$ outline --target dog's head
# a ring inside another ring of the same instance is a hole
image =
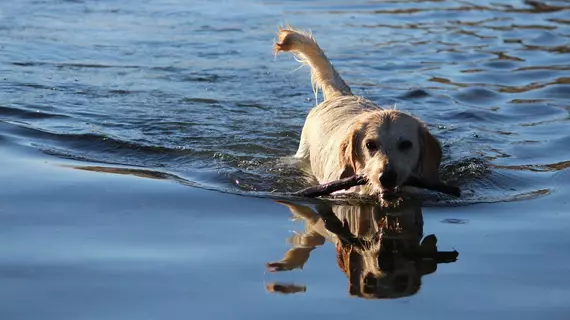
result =
[[[339,243],[336,248],[337,254],[337,262],[339,267],[348,278],[349,282],[349,291],[350,295],[368,299],[386,299],[410,296],[418,292],[421,286],[421,271],[416,263],[400,258],[395,261],[393,256],[384,257],[378,252],[370,250],[364,251],[351,246],[346,246]],[[385,261],[398,264],[397,268],[392,266],[388,269],[377,264],[385,262]]]
[[[433,271],[426,267],[425,261],[416,258],[415,254],[425,248],[425,242],[420,244],[423,234],[423,220],[421,207],[406,204],[393,207],[382,206],[338,206],[333,209],[338,218],[344,221],[344,226],[361,241],[349,242],[339,235],[336,245],[337,261],[339,267],[349,280],[349,291],[350,295],[368,299],[390,299],[413,295],[420,289],[422,276]],[[432,250],[437,250],[434,242]]]
[[[346,275],[349,281],[349,291],[350,295],[368,299],[392,299],[414,295],[418,292],[422,284],[422,277],[437,270],[437,261],[433,259],[422,259],[406,257],[405,252],[399,252],[398,248],[405,247],[406,240],[398,239],[381,239],[379,243],[374,244],[369,248],[359,248],[339,242],[336,247],[337,263],[342,272]],[[417,251],[438,252],[434,240],[435,236],[429,235],[419,244],[409,243],[408,245],[417,246]]]
[[[343,169],[341,178],[357,174],[365,175],[369,181],[370,193],[391,193],[398,187],[402,186],[410,176],[414,175],[426,181],[434,184],[439,182],[439,168],[442,156],[441,145],[430,133],[423,123],[411,116],[395,110],[382,110],[369,112],[360,115],[341,143],[340,152],[340,162]]]

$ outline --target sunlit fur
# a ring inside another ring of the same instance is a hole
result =
[[[438,172],[441,159],[441,147],[422,122],[411,116],[393,109],[382,109],[371,101],[352,94],[351,90],[334,68],[310,33],[296,30],[289,25],[278,30],[278,40],[274,48],[275,54],[281,51],[292,52],[300,62],[311,67],[311,79],[315,95],[321,89],[324,100],[309,112],[301,134],[300,142],[295,157],[308,162],[312,173],[320,184],[356,174],[365,174],[369,181],[369,185],[351,188],[348,192],[357,192],[364,195],[378,195],[386,188],[380,184],[380,175],[389,169],[395,172],[397,177],[396,187],[401,186],[412,173],[428,181],[439,182]],[[364,145],[369,139],[377,144],[376,152],[369,152]],[[409,149],[401,150],[397,147],[404,139],[413,143]]]

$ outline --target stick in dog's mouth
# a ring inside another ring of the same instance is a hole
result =
[[[311,187],[306,188],[294,193],[295,196],[308,197],[317,197],[331,194],[336,191],[345,190],[355,186],[364,185],[368,183],[368,179],[364,176],[356,175],[350,177]],[[461,195],[461,191],[458,187],[446,185],[442,183],[440,184],[431,184],[419,177],[411,176],[403,186],[410,186],[439,192],[452,195],[459,198]],[[396,188],[392,190],[386,190],[388,195],[396,192]]]

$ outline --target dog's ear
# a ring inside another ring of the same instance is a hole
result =
[[[358,147],[357,142],[359,132],[358,127],[352,130],[346,136],[340,146],[339,162],[341,166],[342,170],[340,177],[342,179],[347,177],[354,176],[359,168],[358,165]]]
[[[429,132],[427,128],[423,127],[419,129],[420,141],[420,155],[417,169],[419,176],[428,182],[433,183],[440,183],[439,169],[442,158],[442,149],[440,144],[436,138]]]
[[[349,294],[353,296],[361,296],[360,289],[359,274],[358,270],[355,270],[355,266],[352,265],[355,260],[355,256],[354,247],[351,245],[345,245],[340,241],[336,243],[337,262],[338,266],[348,279],[349,285]],[[354,275],[352,271],[356,271]]]
[[[344,274],[348,277],[350,277],[350,262],[349,258],[352,251],[352,247],[343,245],[341,241],[338,241],[336,245],[336,252],[337,264],[338,266]]]
[[[363,267],[362,262],[362,257],[360,253],[351,245],[344,245],[339,241],[336,246],[337,256],[337,262],[339,267],[346,276],[347,276],[349,284],[349,293],[351,296],[355,296],[362,297],[362,292],[360,278],[362,274]]]

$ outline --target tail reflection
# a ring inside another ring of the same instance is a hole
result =
[[[349,280],[349,295],[370,299],[391,299],[414,295],[421,288],[421,277],[436,271],[439,263],[456,262],[458,251],[437,251],[437,239],[434,234],[423,237],[423,218],[421,207],[410,204],[399,204],[394,206],[363,204],[365,205],[331,205],[322,203],[315,207],[316,211],[309,207],[287,202],[277,201],[289,208],[294,217],[305,222],[306,229],[305,233],[292,236],[289,241],[293,246],[280,261],[267,263],[268,271],[275,272],[302,269],[309,258],[311,251],[328,241],[335,245],[338,266]]]
[[[268,292],[286,294],[291,294],[295,293],[304,292],[306,291],[306,286],[302,285],[291,284],[277,283],[273,282],[275,283],[270,283],[266,285],[266,289]]]

